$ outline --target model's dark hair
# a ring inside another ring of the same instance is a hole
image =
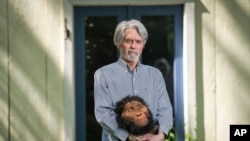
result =
[[[119,116],[121,116],[122,113],[125,105],[129,102],[136,101],[140,102],[145,106],[147,106],[146,102],[140,97],[138,96],[130,96],[131,95],[124,97],[124,98],[116,103],[116,109],[115,107],[114,112]]]

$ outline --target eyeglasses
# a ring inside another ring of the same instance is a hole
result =
[[[127,44],[131,44],[135,43],[137,45],[142,45],[143,43],[143,41],[138,39],[139,40],[135,40],[127,38],[128,39],[124,39],[124,42]]]

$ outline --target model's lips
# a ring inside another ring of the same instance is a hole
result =
[[[141,122],[145,121],[145,117],[141,117],[143,118],[139,118],[135,121],[139,122]]]
[[[134,122],[136,122],[138,126],[144,126],[148,123],[148,119],[147,121],[146,117],[141,117],[143,118],[139,118]]]

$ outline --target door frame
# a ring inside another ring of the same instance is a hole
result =
[[[142,3],[136,0],[120,1],[115,3],[111,0],[84,0],[80,1],[76,0],[67,0],[63,2],[64,18],[67,19],[67,27],[70,33],[69,38],[65,39],[64,46],[65,44],[65,49],[64,53],[65,59],[64,65],[65,91],[65,117],[64,121],[65,127],[65,134],[66,140],[76,140],[76,136],[75,132],[76,128],[76,123],[75,119],[76,115],[74,113],[76,112],[75,105],[75,81],[74,60],[75,56],[74,49],[75,44],[74,43],[75,38],[74,35],[74,11],[74,7],[81,6],[102,6],[111,5],[118,6],[125,5],[123,6],[132,5],[165,5],[184,4],[183,33],[183,92],[184,112],[185,134],[191,135],[190,136],[195,139],[197,136],[196,132],[197,124],[196,114],[197,110],[196,103],[196,77],[195,72],[196,68],[195,51],[195,6],[194,0],[158,0],[154,1],[150,0],[146,0]]]
[[[180,141],[184,140],[184,118],[183,95],[183,48],[182,42],[183,40],[183,28],[183,10],[181,5],[174,6],[129,6],[125,6],[119,7],[115,6],[109,7],[87,7],[83,8],[81,7],[77,7],[74,9],[75,17],[75,76],[76,111],[76,136],[77,140],[85,140],[85,135],[86,131],[85,124],[86,118],[84,113],[86,113],[85,96],[85,61],[84,57],[85,51],[84,49],[85,45],[83,41],[85,39],[84,30],[84,16],[118,16],[118,22],[123,19],[127,19],[134,18],[140,20],[140,16],[144,15],[148,15],[152,16],[157,15],[157,16],[168,15],[174,15],[174,27],[175,36],[174,40],[175,44],[174,70],[174,91],[175,103],[174,107],[175,127],[175,135],[176,141]],[[150,12],[151,10],[156,8],[160,8],[162,13],[155,14]]]

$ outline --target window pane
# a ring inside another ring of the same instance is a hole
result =
[[[174,102],[173,85],[173,71],[174,47],[174,16],[169,15],[171,16],[142,16],[141,19],[142,23],[144,24],[148,31],[149,37],[143,52],[142,57],[142,62],[149,65],[158,67],[161,71],[163,74],[166,84],[167,89],[169,94],[172,105],[174,106]]]
[[[86,115],[87,121],[86,120],[87,128],[87,140],[92,141],[97,140],[101,140],[101,128],[97,122],[96,121],[94,114],[94,108],[93,87],[94,83],[93,80],[94,72],[100,67],[115,61],[117,60],[117,49],[114,45],[113,41],[113,37],[114,27],[116,26],[117,22],[117,18],[115,17],[88,17],[86,18],[85,19],[85,41],[86,53],[85,57],[86,61],[86,103],[87,101],[86,107],[87,107],[86,111],[87,111]]]

